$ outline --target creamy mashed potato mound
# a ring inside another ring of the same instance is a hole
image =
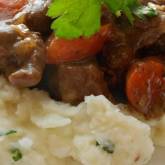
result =
[[[161,119],[148,122],[146,122],[150,125],[151,129],[151,133],[154,144],[158,146],[165,147],[165,114]]]
[[[17,89],[8,84],[8,83],[2,76],[0,79],[0,132],[6,132],[10,130],[16,130],[17,132],[13,134],[4,136],[0,136],[0,165],[63,165],[142,165],[147,163],[151,158],[154,149],[152,141],[150,138],[150,130],[149,126],[130,116],[122,114],[117,106],[115,106],[111,103],[103,96],[92,96],[86,97],[85,101],[76,107],[54,101],[43,91],[24,89]],[[18,148],[24,157],[16,162],[12,159],[11,148]]]

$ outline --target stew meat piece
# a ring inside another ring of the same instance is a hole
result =
[[[165,36],[165,11],[161,10],[161,6],[159,5],[155,6],[156,7],[157,7],[159,15],[155,17],[151,18],[149,18],[146,20],[144,20],[136,19],[133,26],[127,25],[120,26],[120,29],[124,29],[123,30],[127,37],[129,44],[133,49],[134,53],[138,55],[139,52],[143,52],[143,50],[153,50],[153,48],[158,47],[165,47],[165,42],[164,44]],[[160,53],[162,52],[158,52],[158,49],[157,52]],[[164,8],[165,10],[165,5]],[[154,51],[149,51],[152,52]],[[151,55],[150,53],[149,55]]]
[[[28,2],[21,11],[16,14],[12,21],[13,22],[16,24],[25,24],[30,30],[42,33],[42,34],[46,34],[50,32],[50,28],[51,20],[50,18],[46,16],[46,14],[50,0],[29,0]]]
[[[49,88],[51,92],[52,93],[58,95],[58,98],[64,102],[65,102],[73,104],[77,104],[83,101],[84,97],[92,94],[94,95],[98,95],[102,94],[108,97],[108,90],[107,85],[104,79],[104,75],[96,63],[97,62],[91,61],[83,61],[75,63],[62,64],[58,65],[56,71],[50,75]]]
[[[111,40],[105,45],[103,52],[103,57],[105,60],[105,62],[108,67],[109,68],[116,71],[123,71],[123,69],[127,67],[130,62],[133,58],[133,53],[131,48],[127,42],[127,40],[125,34],[119,30],[115,27],[116,28],[113,28],[111,36]]]
[[[156,18],[156,17],[151,20],[147,21],[143,21],[136,22],[135,26],[132,32],[134,32],[131,34],[130,32],[129,40],[131,45],[131,41],[133,43],[135,43],[134,48],[134,52],[137,53],[138,53],[139,50],[147,49],[147,48],[152,50],[154,48],[152,47],[158,46],[163,44],[161,43],[163,43],[165,47],[165,43],[163,42],[162,42],[165,38],[165,16],[163,12],[160,16]],[[134,41],[132,41],[132,37],[135,36],[137,36],[135,40],[134,38]]]
[[[4,23],[1,23],[0,30],[0,71],[6,75],[11,83],[12,84],[19,87],[28,87],[36,85],[40,80],[42,76],[42,74],[45,64],[45,47],[43,42],[39,35],[37,33],[33,33],[28,30],[25,25],[8,25]]]
[[[129,44],[127,40],[126,34],[122,30],[118,25],[116,18],[113,16],[105,6],[103,6],[102,11],[102,18],[101,20],[102,24],[110,24],[110,31],[109,36],[106,43],[105,44],[101,54],[98,57],[99,63],[101,64],[102,68],[103,69],[106,76],[106,79],[111,90],[114,89],[116,90],[119,87],[117,86],[123,82],[123,80],[124,74],[130,63],[133,58],[134,58],[132,49]]]
[[[110,41],[106,43],[103,50],[103,54],[101,55],[99,60],[100,60],[104,69],[108,83],[108,84],[111,89],[115,89],[119,88],[119,85],[123,84],[125,80],[125,72],[126,72],[129,65],[134,58],[133,50],[129,44],[128,44],[126,36],[122,31],[118,29],[117,25],[113,25],[111,31],[111,37]]]

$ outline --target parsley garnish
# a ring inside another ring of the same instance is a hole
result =
[[[152,8],[153,7],[147,6],[140,6],[136,8],[133,10],[133,12],[134,14],[141,19],[146,19],[146,15],[148,17],[153,17],[157,15],[157,11]]]
[[[5,132],[0,132],[0,136],[5,136],[17,133],[17,131],[15,130],[9,130]]]
[[[17,148],[13,148],[12,150],[11,148],[12,159],[15,161],[20,161],[18,160],[22,159],[23,156],[22,155],[21,151]]]
[[[103,4],[107,5],[111,12],[118,17],[124,14],[127,17],[132,25],[135,18],[135,16],[140,18],[143,19],[147,17],[152,17],[157,15],[157,14],[156,10],[151,7],[147,6],[142,6],[139,2],[138,0],[53,0],[49,7],[47,14],[47,16],[51,17],[54,20],[51,26],[51,28],[56,34],[56,36],[68,39],[77,38],[83,36],[88,37],[96,33],[100,28],[101,24],[100,20],[101,16],[101,8],[102,4]]]
[[[113,143],[109,140],[107,141],[102,142],[100,141],[96,141],[96,146],[102,147],[100,148],[110,154],[113,154],[115,149],[115,144]]]
[[[51,24],[51,29],[55,30],[56,34],[58,37],[71,38],[76,38],[80,36],[85,36],[87,37],[95,33],[99,30],[100,26],[101,7],[100,2],[99,0],[54,0],[50,6],[47,15],[56,20]]]

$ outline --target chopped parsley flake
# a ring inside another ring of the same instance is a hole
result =
[[[149,6],[140,6],[136,8],[133,10],[133,12],[134,14],[141,19],[146,19],[146,17],[153,17],[158,15],[157,11],[151,7]]]
[[[109,140],[108,141],[100,142],[101,141],[96,141],[96,146],[100,147],[100,148],[110,154],[113,154],[115,149],[115,144],[113,143]]]
[[[5,136],[17,133],[17,131],[15,130],[9,130],[5,132],[0,132],[0,136]]]
[[[22,160],[22,156],[23,157],[21,152],[18,148],[15,148],[11,149],[12,160],[13,159],[15,161],[19,161],[21,158]]]

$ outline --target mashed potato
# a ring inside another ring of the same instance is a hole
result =
[[[138,113],[137,114],[134,110],[130,110],[131,107],[128,106],[123,104],[120,104],[118,105],[121,110],[122,108],[122,113],[127,114],[125,115],[130,115],[136,118],[144,123],[146,123],[151,129],[151,137],[153,142],[155,146],[161,147],[165,147],[165,115],[162,116],[162,117],[158,119],[146,120],[143,116]]]
[[[151,129],[151,133],[154,144],[158,146],[165,147],[165,114],[161,119],[156,121],[152,121],[148,123],[150,125]]]
[[[46,93],[38,90],[17,89],[9,85],[5,79],[1,77],[0,80],[0,146],[0,164],[3,165],[54,165],[142,165],[147,163],[151,158],[153,151],[154,151],[153,144],[150,138],[150,128],[145,124],[130,116],[122,114],[118,108],[108,101],[105,97],[101,96],[96,97],[92,96],[86,97],[85,101],[77,107],[73,107],[69,105],[56,102],[49,98]],[[23,157],[19,161],[14,161],[12,157],[15,156],[12,152],[13,149],[17,149],[21,152]],[[4,132],[9,132],[13,130],[17,131],[8,135]]]

